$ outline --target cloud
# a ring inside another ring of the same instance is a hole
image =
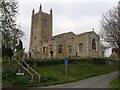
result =
[[[59,17],[55,20],[54,24],[55,26],[54,30],[55,28],[54,32],[55,30],[54,35],[56,35],[57,31],[59,33],[63,32],[67,32],[72,31],[77,34],[80,33],[87,31],[93,30],[91,29],[93,28],[97,29],[97,28],[99,25],[99,17],[95,17],[83,16],[79,17],[76,19],[71,19],[68,17],[64,15],[62,16],[57,16]],[[63,18],[58,18],[61,17]]]

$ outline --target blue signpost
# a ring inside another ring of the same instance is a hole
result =
[[[66,65],[68,64],[68,60],[66,58],[64,61],[65,66]]]
[[[64,60],[65,68],[65,81],[67,77],[67,71],[68,59],[66,59]]]

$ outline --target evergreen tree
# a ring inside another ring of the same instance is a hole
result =
[[[23,43],[20,39],[19,42],[19,43],[16,47],[16,51],[18,55],[18,57],[22,58],[23,56],[24,51],[23,47]]]

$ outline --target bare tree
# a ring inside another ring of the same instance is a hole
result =
[[[18,11],[18,2],[15,0],[1,0],[0,3],[0,31],[2,34],[2,45],[7,48],[13,48],[11,49],[15,50],[15,47],[19,40],[24,34],[22,30],[21,32],[19,25],[16,24],[16,18]]]
[[[116,48],[117,48],[118,52],[119,59],[120,57],[120,1],[119,1],[118,5],[115,9],[115,7],[111,10],[110,10],[105,14],[103,16],[100,22],[101,22],[101,35],[105,42],[111,43],[110,44],[110,45]]]

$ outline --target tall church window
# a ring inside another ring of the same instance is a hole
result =
[[[53,56],[53,47],[54,46],[50,45],[50,49],[51,59]]]
[[[58,53],[61,54],[63,53],[62,49],[62,45],[59,45],[58,49]]]
[[[68,54],[72,54],[72,47],[70,46],[68,46]]]
[[[95,50],[96,50],[96,42],[94,38],[92,41],[92,49]]]
[[[83,52],[83,43],[80,43],[79,46],[79,52]]]
[[[53,49],[52,45],[50,45],[50,51],[54,50]]]
[[[31,58],[31,53],[29,53],[29,57]]]
[[[45,45],[43,48],[43,55],[45,55]]]

